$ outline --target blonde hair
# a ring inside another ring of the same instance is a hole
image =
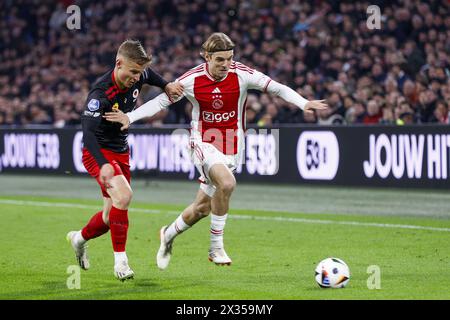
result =
[[[213,34],[208,37],[208,38],[203,44],[201,48],[201,56],[204,57],[206,53],[212,53],[222,51],[226,51],[233,50],[235,46],[233,42],[226,34],[222,33],[213,33]]]
[[[150,64],[152,60],[152,56],[147,54],[139,40],[128,39],[122,43],[119,47],[117,54],[122,56],[136,63],[141,66]]]

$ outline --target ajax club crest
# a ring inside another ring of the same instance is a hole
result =
[[[213,94],[212,99],[213,97],[212,106],[213,108],[217,110],[222,108],[224,103],[223,104],[221,92],[217,86],[212,92]]]

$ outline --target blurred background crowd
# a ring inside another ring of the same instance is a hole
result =
[[[275,80],[289,86],[308,99],[327,99],[330,109],[310,115],[303,114],[296,106],[287,104],[281,99],[257,92],[250,92],[247,103],[247,121],[258,126],[274,126],[285,123],[336,124],[398,124],[449,123],[450,91],[450,1],[424,1],[414,0],[355,2],[351,1],[285,0],[224,0],[219,2],[203,0],[118,0],[98,1],[2,0],[0,4],[0,125],[24,125],[47,124],[59,127],[78,125],[89,89],[96,79],[114,66],[116,51],[121,42],[128,38],[139,39],[153,56],[152,68],[170,81],[203,61],[199,53],[201,44],[213,31],[225,32],[236,44],[235,59],[270,76]],[[191,103],[184,99],[146,122],[155,126],[163,124],[186,124],[190,122]],[[73,3],[81,8],[81,30],[69,30],[65,24],[69,15],[65,9]],[[378,5],[381,10],[381,29],[369,30],[366,23],[368,17],[367,8],[371,5]],[[160,90],[156,88],[146,88],[139,97],[140,104],[156,96]]]

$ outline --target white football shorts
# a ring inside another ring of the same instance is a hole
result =
[[[199,179],[201,183],[200,188],[201,190],[211,197],[214,195],[216,188],[213,184],[209,176],[209,172],[212,166],[216,164],[224,164],[229,169],[232,174],[236,169],[239,163],[240,158],[238,154],[234,155],[225,155],[214,146],[212,144],[204,142],[191,140],[190,149],[191,158],[193,162],[200,174],[200,178]]]

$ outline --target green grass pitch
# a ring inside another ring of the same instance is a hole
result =
[[[165,271],[157,270],[155,258],[159,246],[158,231],[161,226],[170,223],[185,206],[178,203],[152,204],[141,199],[133,202],[129,215],[130,223],[127,246],[130,265],[136,273],[135,279],[123,283],[114,279],[112,247],[109,233],[89,242],[90,270],[80,272],[80,289],[70,289],[71,266],[76,264],[74,253],[65,238],[67,232],[81,228],[100,207],[101,200],[71,197],[53,197],[38,195],[11,195],[0,191],[0,218],[2,222],[0,241],[2,277],[0,277],[0,299],[209,299],[301,299],[450,299],[448,270],[450,265],[450,222],[449,217],[349,214],[286,212],[271,210],[231,209],[225,232],[226,251],[234,261],[231,267],[220,267],[208,262],[207,255],[209,240],[209,218],[203,220],[176,239],[171,263]],[[348,287],[341,289],[320,289],[314,281],[314,268],[319,261],[330,256],[340,257],[350,266],[351,277]],[[367,268],[374,265],[380,268],[380,289],[369,289],[371,274]]]

